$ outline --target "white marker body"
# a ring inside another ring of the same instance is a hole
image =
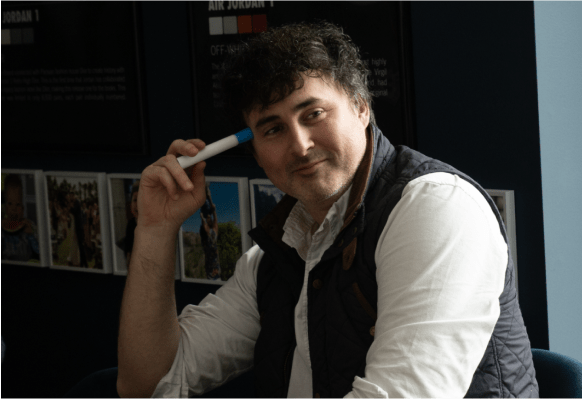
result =
[[[178,161],[181,167],[185,169],[195,164],[225,151],[238,145],[239,142],[235,134],[232,135],[215,142],[208,145],[195,156],[193,157],[185,156],[181,156],[177,158]]]

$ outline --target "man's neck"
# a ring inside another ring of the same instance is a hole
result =
[[[335,202],[348,190],[351,185],[351,181],[350,183],[344,186],[336,193],[332,196],[322,201],[315,203],[303,203],[306,210],[310,215],[317,223],[318,225],[322,224],[329,211]]]

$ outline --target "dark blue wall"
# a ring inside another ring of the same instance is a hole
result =
[[[417,135],[419,150],[449,163],[473,176],[487,188],[514,189],[516,201],[520,298],[527,327],[534,347],[547,348],[547,317],[541,199],[540,158],[535,65],[535,40],[533,26],[533,4],[529,2],[509,3],[413,3],[411,5],[415,84]],[[125,277],[33,268],[2,264],[2,335],[7,345],[6,357],[2,367],[2,397],[60,397],[89,372],[116,365],[118,316]],[[45,157],[29,160],[15,157],[2,151],[2,168],[137,173],[164,154],[173,139],[193,136],[194,127],[191,86],[187,5],[179,2],[144,2],[143,7],[144,44],[151,156],[126,158],[114,156],[104,157],[89,156]],[[219,158],[208,161],[207,175],[266,177],[250,158]],[[215,291],[216,286],[176,282],[178,310],[190,303],[197,303],[207,294]],[[248,374],[213,396],[253,396],[252,379]]]
[[[542,199],[534,20],[533,2],[411,2],[412,19],[417,139],[419,151],[451,164],[473,177],[485,188],[515,190],[518,279],[520,302],[525,322],[533,347],[549,349]]]

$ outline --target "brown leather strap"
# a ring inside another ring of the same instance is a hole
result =
[[[353,262],[355,256],[357,245],[357,237],[355,237],[348,246],[344,248],[343,253],[343,270],[349,270]]]
[[[347,208],[344,217],[344,223],[340,231],[342,231],[352,220],[356,211],[363,200],[364,195],[366,191],[369,176],[371,172],[374,154],[374,137],[370,126],[366,129],[367,139],[367,143],[365,153],[360,165],[354,176]]]

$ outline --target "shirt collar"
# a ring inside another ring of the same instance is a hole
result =
[[[382,135],[379,129],[371,125],[367,130],[368,135],[365,155],[363,160],[355,174],[353,182],[349,190],[345,194],[350,193],[347,200],[348,204],[346,210],[343,214],[343,225],[340,229],[338,234],[352,221],[355,216],[357,211],[363,203],[369,180],[373,174],[373,170],[380,166],[378,165],[374,166],[375,150],[375,146],[380,142]],[[265,239],[269,238],[280,248],[285,252],[290,248],[288,244],[282,240],[285,231],[283,227],[287,221],[291,212],[297,203],[297,199],[286,194],[270,213],[257,223],[265,234],[266,233]],[[260,246],[267,243],[253,229],[249,234]]]
[[[296,249],[301,257],[306,260],[308,252],[311,246],[313,236],[322,232],[327,236],[325,242],[333,242],[342,227],[344,217],[350,197],[352,185],[346,191],[331,207],[321,225],[319,225],[307,211],[304,204],[299,200],[292,209],[283,227],[284,232],[282,241],[291,247]]]

